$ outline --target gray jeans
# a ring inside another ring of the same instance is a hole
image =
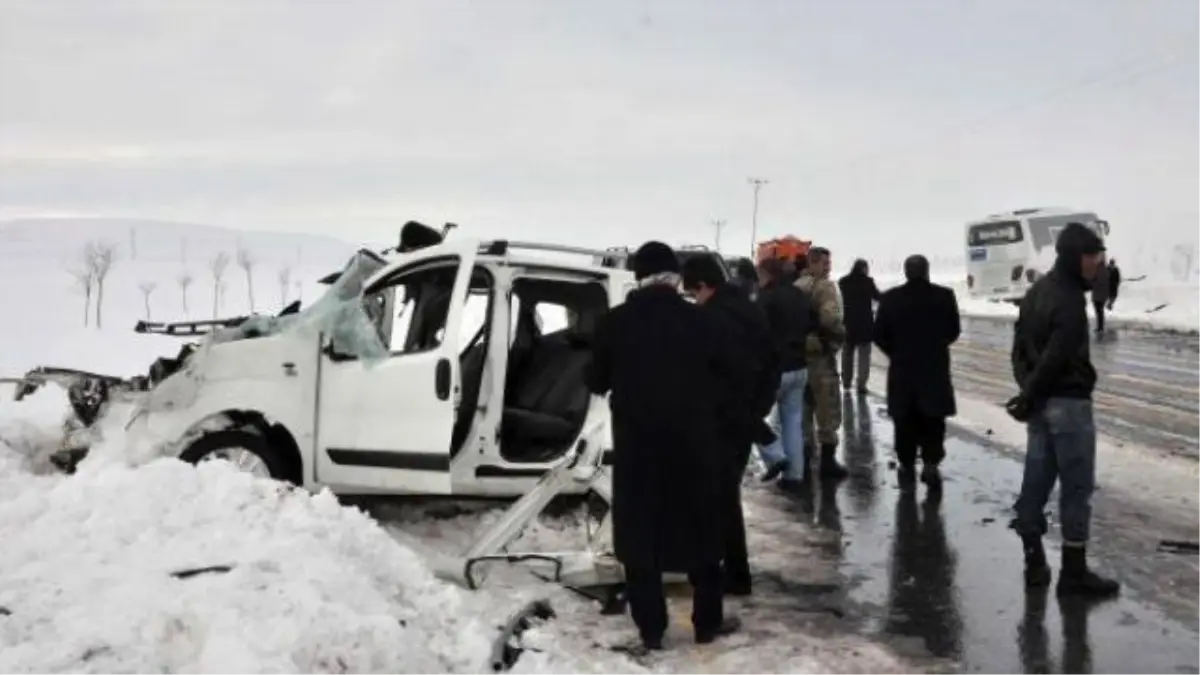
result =
[[[1089,540],[1091,503],[1095,482],[1096,433],[1094,423],[1092,401],[1086,399],[1052,398],[1027,423],[1028,438],[1021,492],[1016,504],[1017,518],[1017,531],[1023,535],[1042,536],[1048,529],[1044,512],[1057,478],[1061,482],[1059,513],[1064,544],[1084,545]]]
[[[869,377],[872,346],[870,342],[860,344],[844,346],[841,353],[841,373],[843,388],[848,390],[853,383],[859,388],[865,388]],[[854,376],[856,372],[857,364],[857,380]]]

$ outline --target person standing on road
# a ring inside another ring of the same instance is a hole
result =
[[[745,407],[731,423],[721,430],[721,443],[729,461],[728,486],[727,536],[724,559],[725,594],[745,596],[751,594],[751,579],[741,498],[741,486],[753,443],[769,443],[775,440],[764,422],[775,400],[780,381],[779,364],[763,310],[749,299],[743,291],[727,282],[717,261],[707,256],[688,259],[682,266],[683,289],[695,298],[698,304],[718,319],[750,369],[746,379],[750,384],[749,390],[740,393],[739,400]]]
[[[1120,584],[1090,571],[1086,558],[1096,467],[1096,436],[1092,400],[1097,375],[1091,362],[1085,294],[1103,263],[1105,249],[1100,237],[1080,223],[1070,223],[1061,231],[1056,244],[1057,259],[1052,270],[1036,282],[1021,301],[1012,348],[1013,373],[1021,392],[1007,403],[1008,414],[1027,425],[1028,440],[1021,491],[1016,504],[1016,528],[1024,544],[1026,586],[1034,587],[1048,586],[1051,577],[1042,542],[1048,526],[1043,511],[1056,481],[1060,481],[1060,513],[1062,533],[1062,567],[1057,587],[1059,593],[1101,597],[1119,594]]]
[[[675,252],[666,244],[651,241],[643,245],[633,256],[632,267],[639,286],[599,321],[594,337],[592,359],[587,372],[588,389],[599,395],[610,393],[614,453],[612,487],[613,537],[616,557],[624,565],[627,598],[642,641],[636,650],[659,650],[669,621],[662,583],[663,572],[686,572],[693,587],[693,623],[696,642],[704,644],[738,629],[738,620],[724,617],[721,566],[726,540],[724,523],[729,461],[718,435],[748,388],[748,369],[716,321],[699,307],[686,301],[679,293],[680,267]]]
[[[759,266],[762,287],[758,301],[765,315],[780,374],[777,389],[773,394],[779,425],[779,436],[773,443],[760,447],[760,454],[767,468],[761,480],[768,482],[782,476],[781,486],[792,490],[808,479],[811,459],[804,448],[804,395],[807,379],[807,338],[815,323],[814,310],[807,295],[789,281],[783,262],[777,259],[764,259]]]
[[[1112,310],[1116,300],[1121,282],[1121,273],[1119,268],[1116,263],[1115,258],[1108,260],[1107,275],[1108,273],[1108,297],[1107,310]]]
[[[845,477],[848,473],[837,461],[838,431],[841,425],[841,406],[836,357],[845,339],[842,310],[836,286],[829,278],[832,264],[830,251],[822,247],[813,247],[808,251],[807,265],[795,285],[808,295],[817,313],[818,323],[808,335],[806,343],[806,359],[808,370],[808,388],[812,396],[812,405],[805,406],[804,432],[807,450],[820,445],[820,473],[822,477],[836,479]]]
[[[1095,276],[1091,283],[1091,297],[1095,318],[1095,332],[1102,335],[1105,331],[1105,310],[1110,300],[1111,289],[1109,275],[1109,268],[1102,264],[1097,266]]]
[[[849,393],[852,384],[856,384],[857,394],[866,395],[870,368],[874,314],[874,304],[880,300],[881,294],[870,274],[867,261],[857,258],[848,274],[839,279],[838,284],[842,299],[846,337],[841,360],[843,390]]]
[[[906,283],[883,294],[874,324],[874,341],[889,359],[887,378],[887,399],[888,413],[894,423],[894,442],[902,487],[910,485],[915,475],[915,464],[919,447],[923,467],[921,479],[932,491],[941,487],[939,466],[944,457],[945,419],[956,414],[956,402],[952,381],[950,348],[962,331],[956,298],[952,290],[930,282],[928,259],[915,254],[904,261]]]

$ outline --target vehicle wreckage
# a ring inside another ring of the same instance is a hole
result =
[[[49,381],[66,387],[79,429],[91,429],[115,400],[126,402],[124,426],[129,443],[148,444],[159,454],[193,462],[225,458],[240,469],[315,491],[326,488],[338,494],[518,498],[501,518],[477,539],[450,577],[471,588],[481,584],[488,562],[544,562],[548,567],[541,577],[593,595],[618,612],[621,599],[612,591],[623,577],[611,550],[610,422],[606,399],[590,395],[584,380],[595,322],[637,286],[622,250],[598,250],[525,242],[428,239],[407,248],[403,244],[392,252],[358,251],[340,272],[326,277],[327,292],[307,309],[295,302],[278,315],[166,324],[139,322],[136,332],[200,339],[184,346],[174,358],[158,358],[144,377],[124,379],[65,369],[37,368],[19,380],[16,397],[22,398]],[[583,495],[603,507],[589,521],[584,549],[570,552],[511,551],[510,545],[559,494]],[[96,434],[79,433],[55,460],[69,472]]]

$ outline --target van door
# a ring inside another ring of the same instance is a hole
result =
[[[319,375],[316,434],[316,479],[338,491],[356,493],[449,494],[451,490],[450,467],[452,434],[462,390],[458,338],[477,257],[477,243],[464,241],[456,245],[444,245],[407,256],[404,264],[372,281],[362,292],[363,306],[391,306],[391,312],[375,321],[388,353],[384,358],[366,360],[338,351],[336,343],[322,351]]]

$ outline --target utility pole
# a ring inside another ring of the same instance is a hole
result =
[[[770,182],[766,179],[752,177],[747,180],[753,187],[753,199],[752,226],[750,254],[752,260],[756,256],[757,237],[757,220],[759,201],[759,193],[762,187]]]
[[[715,231],[715,249],[718,253],[720,251],[721,235],[723,230],[727,223],[725,219],[715,219],[711,221]]]

